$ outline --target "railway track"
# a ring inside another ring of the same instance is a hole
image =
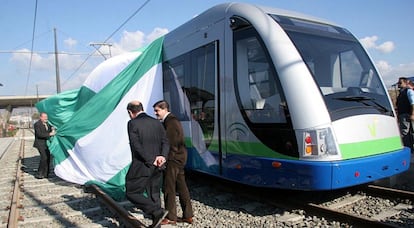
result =
[[[248,199],[249,203],[246,204],[249,211],[257,211],[264,207],[273,206],[273,211],[280,214],[274,221],[274,223],[281,223],[285,226],[290,227],[295,227],[295,224],[312,224],[309,220],[316,218],[329,221],[328,224],[339,227],[414,227],[414,193],[412,192],[372,185],[365,185],[336,191],[318,192],[308,192],[285,190],[276,190],[256,188],[230,183],[225,181],[218,184],[213,184],[218,180],[214,179],[211,184],[218,188],[222,195],[238,195],[234,198],[241,198]],[[199,178],[205,182],[207,178]]]
[[[134,215],[128,211],[134,211],[133,205],[128,202],[115,202],[103,192],[95,186],[90,186],[86,189],[82,186],[75,184],[69,183],[63,180],[51,173],[48,179],[37,179],[34,177],[37,169],[39,158],[37,150],[32,147],[33,143],[33,133],[27,130],[20,130],[18,135],[12,143],[0,161],[0,187],[1,193],[0,210],[1,222],[0,227],[89,227],[145,227],[146,225],[138,220],[140,213]],[[141,213],[142,221],[144,219]]]
[[[320,226],[339,227],[414,227],[413,193],[371,185],[337,191],[311,193],[280,190],[259,189],[231,183],[197,174],[188,175],[195,216],[193,227],[287,227]],[[33,133],[21,130],[0,161],[0,210],[1,222],[0,227],[143,227],[147,227],[152,221],[144,217],[129,201],[115,202],[95,186],[86,187],[69,183],[52,174],[48,179],[34,179],[39,157],[37,150],[32,147],[33,141]],[[176,227],[190,227],[191,225],[178,223]]]
[[[360,191],[356,193],[349,193],[330,201],[323,203],[314,203],[310,202],[304,203],[295,203],[309,213],[317,214],[324,217],[334,219],[345,222],[356,227],[402,227],[405,225],[402,218],[399,218],[399,221],[393,221],[393,216],[400,215],[403,211],[412,210],[412,203],[408,201],[402,202],[401,198],[394,196],[389,198],[387,193],[395,191],[392,189],[383,188],[381,191],[376,191],[376,200],[369,191]],[[360,206],[364,204],[372,207],[368,209]]]
[[[356,224],[374,227],[412,227],[414,224],[414,212],[413,208],[414,192],[405,191],[391,188],[374,185],[365,185],[355,188],[354,192],[327,202],[318,204],[310,203],[307,205],[310,207],[314,207],[316,211],[319,209],[328,211],[332,211],[335,216],[339,216],[336,214],[343,214],[343,217],[355,222]]]

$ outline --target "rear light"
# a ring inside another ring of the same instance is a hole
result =
[[[272,163],[272,167],[276,168],[280,168],[282,165],[282,163],[277,161],[273,161]]]
[[[302,143],[303,146],[301,148],[302,150],[299,157],[306,159],[327,160],[335,159],[332,157],[336,157],[340,158],[339,152],[336,145],[332,131],[330,127],[314,129],[301,130],[303,131],[298,131],[299,134],[298,137]]]

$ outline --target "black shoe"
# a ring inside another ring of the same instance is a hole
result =
[[[162,210],[162,211],[158,216],[154,216],[153,221],[153,225],[152,223],[149,227],[153,228],[157,228],[160,227],[162,221],[166,216],[168,213],[168,211],[166,210]]]
[[[38,179],[43,179],[45,177],[41,175],[35,175],[35,178]]]

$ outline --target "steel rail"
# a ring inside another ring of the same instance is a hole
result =
[[[93,184],[92,184],[90,185],[85,186],[85,192],[90,192],[101,198],[109,209],[114,213],[118,215],[120,220],[123,222],[126,227],[147,227],[134,216],[122,207],[117,204],[115,200],[114,200],[103,191],[97,186]]]
[[[20,147],[19,157],[18,158],[16,172],[16,177],[13,190],[13,194],[11,202],[7,228],[13,228],[18,227],[18,221],[22,221],[23,217],[19,215],[19,208],[23,208],[22,207],[21,203],[20,205],[21,187],[23,184],[23,180],[21,170],[22,164],[22,160],[24,156],[25,147],[24,132],[23,130],[22,137]]]
[[[324,207],[316,204],[310,203],[306,205],[301,206],[306,210],[307,213],[311,213],[319,215],[317,216],[329,217],[333,219],[342,221],[346,223],[354,225],[358,227],[369,227],[378,228],[382,227],[386,228],[393,227],[393,228],[398,227],[393,225],[382,222],[368,218],[355,215],[348,213],[342,212]]]
[[[374,194],[395,198],[397,197],[409,199],[414,201],[414,192],[402,190],[391,188],[375,185],[367,185],[364,189],[372,194]]]

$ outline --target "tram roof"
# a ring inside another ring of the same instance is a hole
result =
[[[229,14],[235,13],[237,7],[237,13],[247,15],[252,12],[252,8],[260,9],[264,13],[300,19],[327,24],[338,26],[338,25],[330,21],[320,18],[316,17],[293,11],[276,8],[265,6],[243,3],[234,2],[225,3],[219,4],[210,8],[173,30],[170,33],[166,34],[166,38],[167,44],[169,36],[174,36],[173,40],[178,40],[187,34],[203,30],[213,24],[214,24],[223,19]]]
[[[218,18],[222,18],[227,13],[231,13],[233,8],[238,6],[243,10],[238,10],[239,12],[243,12],[248,15],[251,11],[251,7],[255,7],[262,10],[264,13],[277,15],[284,16],[301,19],[318,22],[327,24],[336,25],[334,22],[324,19],[305,14],[299,12],[293,11],[272,7],[252,4],[244,3],[232,2],[228,2],[230,3],[225,3],[219,4],[205,11],[193,19],[200,17],[204,20],[207,18],[212,18],[212,20],[216,20]],[[215,15],[215,17],[211,17],[211,15]]]

